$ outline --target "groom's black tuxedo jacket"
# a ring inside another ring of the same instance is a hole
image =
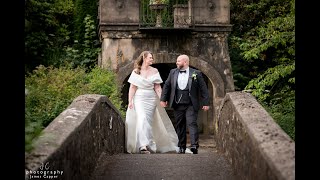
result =
[[[189,75],[187,88],[189,89],[189,95],[193,106],[196,111],[200,109],[200,101],[202,106],[209,106],[209,97],[208,90],[203,78],[202,73],[198,70],[189,67]],[[169,105],[169,107],[172,107],[174,101],[176,89],[177,87],[177,81],[179,72],[179,68],[176,68],[171,70],[168,77],[163,86],[162,92],[160,100],[163,101],[168,101]]]

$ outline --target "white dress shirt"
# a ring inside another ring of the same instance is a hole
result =
[[[178,78],[178,87],[182,90],[184,90],[186,87],[188,83],[189,71],[189,66],[186,70],[185,68],[186,72],[187,73],[180,73],[179,71]]]

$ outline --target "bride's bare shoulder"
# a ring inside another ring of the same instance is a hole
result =
[[[152,67],[151,71],[152,69],[152,73],[153,75],[159,72],[157,68]]]

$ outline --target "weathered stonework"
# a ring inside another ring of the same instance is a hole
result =
[[[242,92],[231,92],[226,94],[220,110],[218,120],[216,123],[215,136],[217,147],[229,160],[233,167],[235,174],[237,174],[239,180],[295,180],[295,142],[285,133],[265,110],[256,100],[251,94]]]
[[[230,1],[228,0],[195,0],[193,1],[195,9],[194,7],[194,20],[196,25],[200,25],[204,26],[204,25],[221,24],[226,24],[230,23]],[[209,17],[210,18],[205,18],[205,17]]]
[[[116,72],[118,83],[123,95],[123,102],[127,102],[128,86],[127,80],[133,69],[134,61],[142,51],[147,50],[153,52],[155,63],[152,65],[158,69],[163,80],[166,80],[169,68],[174,68],[177,56],[181,54],[187,54],[190,58],[190,66],[202,71],[207,81],[207,85],[210,93],[210,111],[203,113],[199,113],[198,123],[200,127],[200,131],[209,134],[213,134],[214,125],[214,121],[217,117],[217,110],[226,92],[230,92],[234,91],[234,85],[227,39],[231,30],[229,8],[229,0],[201,0],[197,1],[191,0],[187,5],[175,5],[186,9],[180,14],[184,16],[190,16],[189,29],[186,25],[181,29],[174,27],[171,29],[154,28],[148,29],[140,28],[139,5],[139,0],[121,0],[115,1],[99,0],[99,33],[101,41],[102,52],[98,62],[99,66],[103,68],[107,68]]]
[[[38,176],[39,174],[30,175],[30,171],[39,173],[44,171],[63,172],[55,177],[50,179],[72,179],[87,180],[94,169],[96,161],[103,152],[108,154],[125,153],[125,136],[124,122],[119,112],[111,103],[106,96],[98,95],[82,95],[75,99],[69,107],[65,110],[44,129],[41,136],[36,140],[34,148],[31,152],[26,154],[25,161],[26,179],[35,179],[30,176]],[[42,174],[39,175],[42,177],[36,179],[49,179]]]

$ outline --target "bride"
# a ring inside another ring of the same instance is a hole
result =
[[[130,84],[128,99],[128,108],[126,114],[125,130],[126,134],[126,149],[128,153],[140,153],[144,154],[157,153],[163,153],[173,151],[177,152],[178,150],[177,143],[178,145],[178,138],[171,121],[163,107],[161,107],[159,99],[162,91],[160,83],[163,82],[157,69],[151,66],[153,60],[152,53],[148,51],[143,51],[135,62],[135,66],[128,80]]]

